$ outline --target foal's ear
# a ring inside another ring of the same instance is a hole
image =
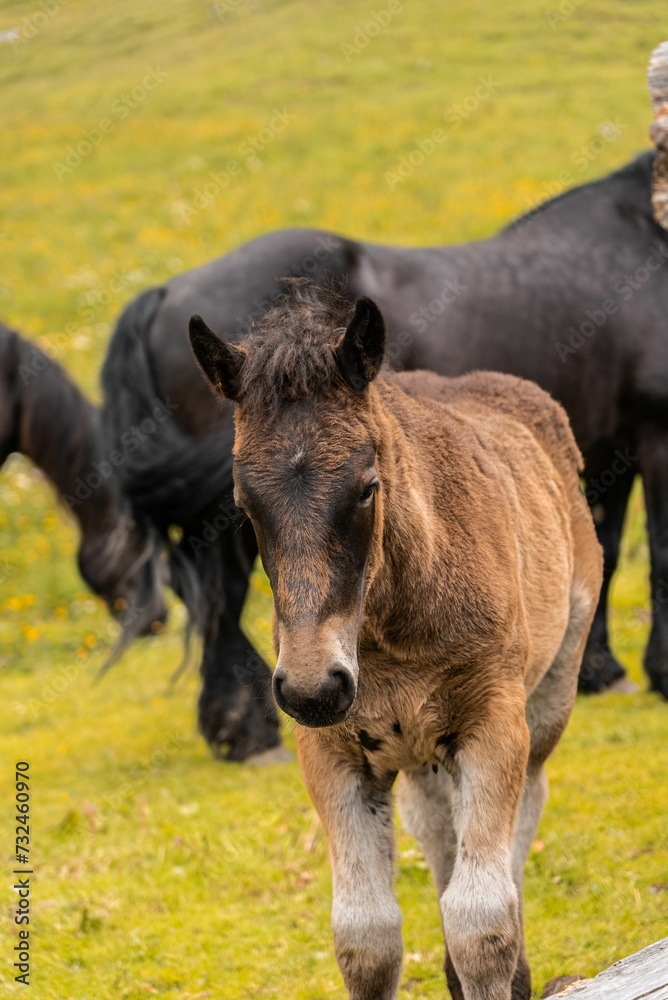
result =
[[[239,378],[246,356],[243,349],[220,339],[209,329],[200,316],[191,317],[189,325],[190,340],[197,362],[215,390],[230,400],[237,400],[239,392]]]
[[[360,394],[378,374],[383,360],[385,341],[385,326],[381,312],[372,300],[362,297],[357,300],[354,315],[346,331],[335,352],[337,364],[341,373],[347,384]]]

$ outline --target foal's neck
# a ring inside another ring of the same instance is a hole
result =
[[[102,460],[98,412],[60,366],[48,358],[35,346],[22,341],[16,380],[18,399],[18,449],[45,473],[56,489],[60,499],[70,510],[79,523],[83,533],[111,526],[115,518],[115,488],[112,476],[105,477],[95,470],[94,463]],[[91,483],[99,483],[93,489]]]
[[[402,392],[391,385],[381,385],[376,389],[375,406],[380,434],[379,449],[381,456],[383,483],[383,567],[392,574],[395,586],[398,575],[412,582],[415,589],[429,584],[446,556],[447,541],[444,537],[434,505],[433,483],[430,468],[424,466],[416,452],[415,443],[408,433],[402,405],[406,399]]]

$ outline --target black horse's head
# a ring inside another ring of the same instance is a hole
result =
[[[157,534],[132,516],[129,510],[121,508],[112,523],[101,523],[95,528],[88,524],[83,531],[78,556],[79,569],[83,578],[91,589],[104,599],[111,613],[121,626],[121,634],[114,659],[137,637],[154,634],[161,631],[168,616],[164,598],[164,588],[168,581],[168,569]]]
[[[162,554],[163,545],[155,530],[135,515],[105,452],[98,413],[61,366],[35,345],[0,323],[0,464],[13,451],[22,453],[48,476],[62,501],[78,523],[81,535],[78,563],[82,577],[94,593],[102,597],[121,626],[121,634],[111,659],[115,659],[134,638],[160,631],[167,617],[163,593],[167,578],[167,563]]]

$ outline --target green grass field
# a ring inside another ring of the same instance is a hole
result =
[[[113,319],[133,293],[274,227],[307,224],[390,242],[439,243],[483,237],[545,196],[613,169],[645,146],[650,115],[644,80],[648,52],[665,36],[664,0],[528,0],[413,2],[376,3],[227,0],[218,3],[75,0],[1,0],[0,5],[0,180],[0,315],[64,363],[88,392],[97,394],[97,373]],[[179,660],[182,616],[177,606],[166,634],[136,645],[101,685],[92,684],[110,640],[110,623],[99,602],[86,593],[75,569],[76,532],[45,481],[23,459],[13,458],[0,475],[0,660],[2,688],[0,811],[3,916],[0,925],[0,993],[26,995],[13,978],[13,762],[31,761],[33,874],[30,996],[43,1000],[110,1000],[147,997],[306,1000],[345,996],[328,933],[330,882],[325,846],[294,761],[265,768],[215,763],[194,728],[195,674],[170,690],[169,679]],[[642,692],[581,701],[549,769],[553,791],[527,866],[525,923],[536,988],[558,973],[594,973],[665,934],[668,921],[667,706],[648,694]],[[401,997],[445,997],[438,911],[429,873],[413,841],[398,832],[397,890],[404,913],[405,965]],[[614,588],[614,639],[632,677],[642,684],[641,655],[649,621],[642,497],[634,495],[621,572]],[[271,600],[265,579],[258,573],[244,621],[260,648],[270,650]],[[396,182],[400,162],[439,128],[446,134],[421,167]]]

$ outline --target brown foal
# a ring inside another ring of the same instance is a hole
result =
[[[435,876],[447,946],[446,975],[455,1000],[529,1000],[530,976],[523,943],[522,884],[524,862],[547,794],[543,764],[563,732],[575,698],[579,665],[601,582],[601,553],[579,481],[580,457],[564,411],[537,386],[513,377],[482,372],[450,380],[423,371],[399,376],[381,370],[385,330],[380,312],[369,299],[358,300],[352,318],[350,305],[304,281],[293,281],[287,298],[261,318],[239,347],[219,340],[197,316],[190,322],[194,355],[217,392],[236,402],[235,500],[252,520],[274,595],[278,661],[273,682],[277,704],[295,720],[299,757],[307,786],[328,835],[333,875],[333,928],[337,958],[352,1000],[394,1000],[402,968],[401,915],[393,893],[392,789],[399,772],[398,797],[404,823],[421,844]]]

